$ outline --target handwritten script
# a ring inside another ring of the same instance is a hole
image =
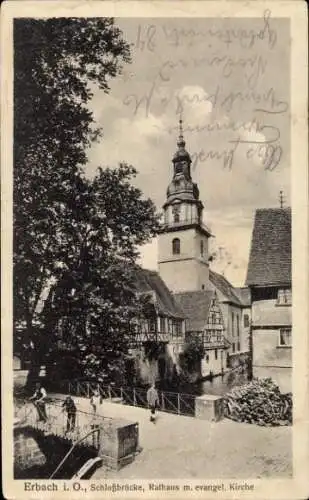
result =
[[[194,28],[188,22],[178,26],[167,20],[162,24],[140,24],[137,30],[135,44],[135,51],[155,61],[155,71],[147,83],[146,90],[126,94],[122,102],[134,116],[139,115],[144,118],[181,115],[185,118],[184,132],[188,134],[197,134],[200,143],[211,145],[210,149],[202,148],[192,153],[193,170],[198,165],[207,161],[218,162],[225,168],[232,169],[237,155],[241,150],[247,160],[254,160],[265,169],[272,171],[279,165],[283,154],[283,144],[282,125],[288,123],[289,111],[288,92],[283,92],[285,80],[278,82],[281,77],[275,69],[280,52],[280,32],[277,24],[272,21],[270,10],[266,10],[260,19],[238,19],[238,26],[232,26],[233,20],[224,23],[220,20],[214,19],[211,26],[204,29]],[[177,134],[177,123],[167,123],[163,120],[161,125],[155,125],[168,134]]]

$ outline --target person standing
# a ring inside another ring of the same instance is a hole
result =
[[[46,390],[42,387],[40,382],[36,382],[36,388],[35,392],[32,397],[29,398],[29,401],[34,401],[34,404],[36,407],[38,415],[38,421],[41,421],[46,422],[47,420],[46,407],[46,403],[47,395]]]
[[[98,389],[95,389],[93,392],[93,393],[90,400],[91,406],[92,406],[94,415],[96,414],[98,406],[101,404],[102,400],[100,393]]]
[[[150,415],[150,421],[154,423],[155,423],[156,417],[156,410],[159,406],[159,398],[158,393],[155,387],[155,384],[153,383],[147,392],[147,400],[150,410],[151,414]]]
[[[62,406],[63,406],[63,411],[67,411],[67,418],[66,433],[70,432],[75,430],[76,419],[76,415],[77,409],[74,401],[71,396],[67,396]]]

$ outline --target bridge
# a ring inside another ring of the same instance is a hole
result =
[[[65,429],[66,417],[61,412],[61,406],[66,394],[71,393],[78,410],[79,435],[77,430],[72,436],[63,436],[68,445],[51,471],[47,478],[53,473],[72,445],[78,441],[78,437],[91,430],[90,426],[102,422],[125,420],[138,423],[141,450],[130,463],[120,469],[101,467],[93,471],[92,478],[97,479],[115,478],[120,479],[167,479],[184,477],[190,479],[236,478],[251,477],[272,477],[276,479],[291,477],[292,471],[291,438],[291,427],[281,427],[271,428],[239,423],[224,419],[215,424],[211,422],[183,415],[181,411],[184,407],[181,402],[182,395],[178,396],[180,400],[179,414],[177,402],[178,398],[176,392],[171,396],[167,393],[163,393],[163,401],[168,407],[168,400],[176,403],[171,410],[160,408],[156,425],[149,421],[149,411],[142,407],[144,392],[135,391],[136,405],[123,403],[127,393],[133,397],[133,388],[129,391],[122,387],[123,400],[121,400],[121,388],[110,387],[110,397],[105,397],[96,417],[93,416],[88,395],[96,384],[81,382],[64,382],[62,390],[50,395],[51,399],[48,409],[51,420],[40,433],[48,440],[53,430],[63,435]],[[88,458],[71,473],[71,479],[76,474],[82,477],[84,464]],[[101,390],[108,394],[109,386],[100,386]],[[64,468],[60,468],[54,477],[60,477]],[[30,412],[30,405],[26,405],[24,409],[20,409],[19,419],[27,406]],[[259,455],[256,454],[256,442],[259,442]],[[93,439],[91,435],[85,439],[91,444]],[[99,458],[97,451],[92,458]],[[53,416],[58,422],[52,423]],[[34,422],[35,427],[41,425]]]
[[[46,405],[47,422],[39,421],[35,404],[25,401],[15,400],[14,435],[18,437],[14,441],[15,447],[15,455],[22,455],[21,460],[25,466],[28,459],[31,463],[33,452],[28,453],[27,446],[21,446],[25,440],[20,436],[26,435],[36,443],[36,452],[38,456],[40,450],[51,462],[51,451],[56,454],[56,449],[51,450],[51,442],[57,448],[66,450],[55,468],[50,463],[48,478],[60,478],[59,473],[69,466],[67,465],[77,451],[80,458],[85,457],[84,461],[78,461],[79,467],[71,478],[83,478],[98,465],[104,465],[106,469],[116,469],[133,460],[139,451],[138,424],[124,419],[108,417],[81,409],[79,402],[75,401],[77,408],[75,426],[73,430],[67,430],[67,415],[63,407],[64,397],[53,396],[48,398]],[[52,463],[56,462],[53,456]]]

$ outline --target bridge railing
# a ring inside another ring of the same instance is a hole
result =
[[[63,399],[48,399],[45,406],[47,417],[46,422],[39,422],[36,408],[34,404],[28,400],[14,398],[14,412],[17,426],[23,425],[30,426],[61,437],[65,436],[74,441],[79,438],[91,429],[94,430],[90,434],[83,438],[81,445],[89,446],[98,450],[100,444],[99,431],[100,424],[104,421],[110,424],[113,419],[102,415],[94,415],[93,413],[82,410],[77,407],[76,412],[74,430],[67,433],[67,413],[63,411]],[[108,433],[108,426],[104,426],[104,432]]]
[[[78,397],[85,397],[90,398],[96,389],[103,399],[116,400],[120,403],[144,408],[148,408],[147,397],[147,389],[126,386],[122,387],[117,387],[112,384],[108,385],[98,382],[88,381],[73,380],[69,381],[62,381],[58,389],[64,393],[74,395]],[[159,400],[159,409],[165,412],[188,416],[195,416],[195,400],[196,396],[192,394],[180,393],[158,390]]]

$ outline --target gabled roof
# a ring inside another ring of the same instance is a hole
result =
[[[251,303],[251,296],[250,289],[247,287],[234,287],[234,289],[233,290],[240,300],[243,306],[250,307]]]
[[[226,297],[226,301],[238,305],[242,305],[240,298],[235,294],[234,288],[225,277],[217,273],[212,270],[209,270],[209,278],[212,284]]]
[[[289,285],[291,282],[291,208],[278,208],[276,209],[260,209],[256,210],[249,261],[246,284],[249,286],[272,286]]]
[[[156,299],[156,304],[159,314],[173,317],[183,319],[184,315],[178,306],[172,294],[167,287],[162,279],[156,271],[149,270],[136,266],[134,273],[134,279],[137,292],[141,293],[154,292]]]
[[[207,321],[212,300],[215,295],[215,291],[209,290],[204,291],[198,291],[186,292],[174,294],[174,296],[178,305],[184,313],[187,319],[187,331],[202,331]]]

